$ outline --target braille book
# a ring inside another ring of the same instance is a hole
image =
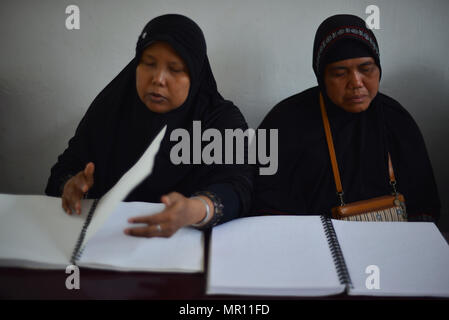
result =
[[[429,222],[358,222],[334,220],[321,216],[282,216],[274,215],[238,219],[214,228],[211,235],[208,268],[207,293],[212,295],[315,296],[337,295],[345,292],[349,295],[392,296],[418,296],[449,297],[449,247],[445,239],[434,224]]]
[[[10,195],[0,194],[0,266],[46,269],[65,269],[68,265],[75,264],[81,267],[127,271],[182,272],[203,272],[204,235],[201,231],[191,228],[182,228],[170,238],[145,238],[128,236],[123,232],[125,228],[130,226],[127,221],[131,216],[148,215],[164,210],[163,203],[120,202],[107,218],[84,244],[81,235],[91,226],[88,222],[94,213],[94,200],[82,200],[82,215],[67,215],[61,207],[61,198],[31,195]]]
[[[170,238],[138,238],[125,235],[123,231],[128,225],[128,218],[141,215],[150,215],[163,210],[164,204],[133,202],[122,202],[133,188],[152,172],[155,157],[165,132],[164,127],[134,166],[122,176],[115,186],[99,200],[82,200],[82,212],[80,216],[76,214],[68,215],[62,208],[60,198],[35,195],[14,195],[0,194],[0,266],[58,269],[73,264],[85,267],[131,271],[199,272],[203,271],[203,259],[204,241],[202,232],[191,228],[183,228]]]

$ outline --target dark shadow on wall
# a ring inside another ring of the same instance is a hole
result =
[[[449,183],[449,149],[448,145],[449,137],[449,94],[447,90],[449,86],[442,70],[433,69],[426,66],[418,65],[414,65],[392,73],[384,72],[382,77],[380,91],[390,96],[399,102],[412,115],[419,127],[424,138],[430,159],[431,160],[441,202],[441,212],[440,219],[437,225],[441,231],[449,232]]]
[[[0,193],[19,194],[44,194],[51,167],[56,163],[58,157],[65,149],[69,140],[73,135],[80,119],[67,120],[58,125],[47,123],[51,130],[46,130],[45,133],[34,130],[23,130],[19,136],[14,133],[11,128],[0,131],[0,147],[2,151],[0,158]],[[23,128],[27,128],[27,123],[32,118],[23,116],[21,123]],[[5,128],[5,123],[0,119],[0,128]],[[47,119],[48,122],[52,122],[52,119]],[[35,118],[40,117],[36,113]]]

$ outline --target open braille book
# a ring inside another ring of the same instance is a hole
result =
[[[208,268],[207,293],[213,295],[316,296],[335,295],[345,292],[350,295],[395,296],[420,296],[449,297],[449,247],[445,239],[434,224],[429,222],[358,222],[334,220],[321,216],[282,216],[274,215],[238,219],[214,228],[211,235]]]
[[[134,166],[124,174],[114,187],[98,200],[82,200],[82,215],[68,215],[62,208],[60,198],[37,195],[16,195],[0,194],[0,266],[54,269],[64,269],[71,264],[93,268],[133,271],[196,272],[203,272],[204,237],[202,232],[192,228],[183,228],[170,238],[138,238],[125,235],[123,230],[129,226],[127,221],[130,217],[153,214],[164,210],[164,204],[136,202],[122,202],[133,188],[152,172],[155,157],[166,129],[164,127]]]

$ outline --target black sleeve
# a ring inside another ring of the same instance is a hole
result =
[[[422,215],[430,215],[434,221],[438,221],[440,214],[441,205],[437,187],[431,163],[423,137],[417,124],[410,114],[396,101],[388,97],[384,96],[387,106],[386,111],[387,119],[389,147],[391,151],[392,162],[397,182],[398,191],[404,194],[409,220],[414,221],[422,220]]]
[[[88,162],[89,156],[88,146],[89,140],[89,123],[93,121],[89,117],[89,113],[86,113],[78,126],[74,136],[69,141],[68,146],[64,152],[59,156],[57,162],[51,169],[51,174],[48,180],[45,192],[46,195],[59,197],[62,193],[63,186],[70,177],[75,175],[82,170]]]
[[[260,169],[265,166],[259,163],[255,166],[254,193],[253,205],[249,215],[280,214],[288,214],[306,211],[304,198],[299,183],[294,184],[291,167],[294,162],[293,158],[298,156],[299,151],[298,147],[299,143],[292,143],[292,137],[300,137],[298,128],[302,127],[300,123],[301,117],[297,112],[298,106],[302,106],[301,100],[297,101],[298,94],[284,100],[273,107],[265,117],[257,129],[266,129],[268,138],[270,130],[276,129],[278,133],[278,138],[277,142],[278,146],[277,170],[274,174],[268,175],[261,174]],[[267,150],[270,150],[270,144],[274,142],[267,138]],[[289,192],[295,184],[296,187],[294,196]]]
[[[224,182],[223,184],[215,184],[209,186],[205,189],[216,194],[221,201],[223,205],[223,218],[219,220],[217,224],[224,223],[234,219],[238,218],[241,210],[240,198],[234,190],[233,186]]]
[[[224,164],[225,156],[225,139],[223,138],[222,144],[223,150],[222,156],[224,160],[222,164],[203,165],[199,170],[198,174],[202,177],[202,182],[197,191],[204,190],[214,192],[221,200],[224,207],[223,214],[221,222],[229,221],[237,217],[244,216],[249,212],[251,205],[253,186],[253,167],[248,164],[248,146],[245,142],[244,155],[244,164],[236,164],[235,160],[232,164]],[[238,108],[232,105],[227,107],[226,111],[221,113],[218,117],[209,116],[214,119],[211,123],[206,124],[206,128],[215,128],[219,130],[222,136],[225,137],[225,129],[241,129],[244,133],[248,128],[245,119]],[[234,158],[236,154],[236,150],[234,150]]]

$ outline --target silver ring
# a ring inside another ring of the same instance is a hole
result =
[[[156,227],[157,231],[160,232],[162,231],[162,229],[160,224],[157,224]]]

